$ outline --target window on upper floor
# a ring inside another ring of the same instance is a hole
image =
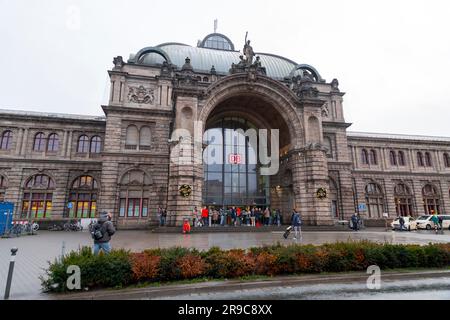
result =
[[[390,151],[390,162],[391,166],[397,166],[397,156],[395,151]]]
[[[375,165],[377,165],[378,161],[377,160],[377,156],[376,151],[372,149],[373,150],[370,150],[369,156],[370,164]]]
[[[426,152],[425,155],[425,162],[427,167],[431,167],[432,166],[432,162],[431,155],[429,152]]]
[[[140,128],[139,137],[139,149],[142,150],[149,150],[151,146],[151,131],[149,127],[148,126],[144,126]]]
[[[11,148],[13,135],[12,132],[13,131],[7,130],[2,133],[0,144],[0,149],[3,150],[8,150]]]
[[[369,163],[368,153],[366,149],[362,149],[361,155],[362,163],[368,165],[366,164],[370,164]]]
[[[101,143],[102,141],[100,137],[99,136],[95,136],[91,138],[90,148],[90,152],[93,153],[100,153],[101,151]]]
[[[418,166],[423,167],[425,166],[423,155],[421,152],[417,152],[417,162]]]
[[[55,152],[58,151],[59,147],[59,138],[57,134],[55,133],[53,133],[49,135],[47,143],[47,151],[51,152]]]
[[[444,159],[444,166],[448,168],[449,166],[450,168],[450,158],[448,153],[444,153],[443,157]]]
[[[46,141],[45,134],[41,132],[35,135],[33,147],[33,151],[42,152],[45,150],[46,145]]]
[[[330,137],[324,137],[324,144],[326,148],[327,149],[326,154],[328,158],[333,158],[333,145],[332,141]]]
[[[78,138],[77,151],[79,153],[88,153],[89,151],[89,139],[87,135],[82,135]]]
[[[405,160],[404,152],[403,151],[399,151],[398,154],[398,165],[401,166],[405,166],[406,163]]]
[[[139,133],[138,129],[135,125],[131,125],[127,127],[126,132],[126,139],[125,148],[128,149],[132,150],[137,149],[137,148],[139,141]]]

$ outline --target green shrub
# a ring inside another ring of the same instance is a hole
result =
[[[97,256],[93,255],[90,247],[83,247],[78,251],[74,251],[70,253],[63,258],[52,263],[47,271],[47,277],[40,278],[45,291],[56,291],[61,292],[68,291],[67,284],[67,279],[72,275],[67,273],[68,267],[72,265],[80,267],[81,276],[81,289],[85,288],[102,287],[119,287],[130,284],[132,277],[132,271],[131,260],[129,252],[124,250],[114,250],[108,255],[101,253]]]
[[[45,290],[67,292],[66,283],[68,277],[67,266],[76,265],[81,268],[81,288],[119,287],[142,281],[169,281],[209,277],[213,279],[222,278],[251,277],[257,275],[272,275],[309,273],[363,271],[370,265],[377,265],[382,269],[426,267],[431,268],[448,267],[450,263],[450,244],[408,245],[379,244],[367,241],[353,242],[349,241],[317,246],[313,245],[291,245],[285,246],[278,244],[245,250],[235,249],[225,251],[217,247],[213,247],[206,251],[200,252],[194,249],[177,248],[145,250],[141,253],[130,253],[124,250],[114,250],[108,255],[93,256],[90,248],[86,247],[67,255],[62,259],[51,263],[47,272],[47,278],[42,280],[42,285]]]

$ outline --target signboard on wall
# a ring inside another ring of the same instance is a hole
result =
[[[358,210],[361,211],[367,211],[367,207],[365,203],[362,203],[358,205]]]

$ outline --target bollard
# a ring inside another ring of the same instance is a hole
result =
[[[61,260],[64,258],[65,254],[65,241],[62,242],[61,256]]]
[[[18,250],[18,248],[14,247],[15,248],[11,248],[11,256],[8,274],[6,287],[5,291],[4,300],[5,300],[9,299],[11,283],[12,283],[12,279],[15,261],[16,254]]]

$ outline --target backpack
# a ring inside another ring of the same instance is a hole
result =
[[[93,239],[98,241],[99,240],[103,238],[103,236],[102,225],[98,224],[94,225],[92,232],[91,231],[92,237]]]

